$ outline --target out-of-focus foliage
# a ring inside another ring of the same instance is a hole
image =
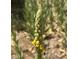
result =
[[[27,27],[25,26],[26,20],[24,18],[24,10],[25,4],[25,0],[11,0],[11,17],[12,21],[11,22],[12,26],[12,30],[17,30],[18,31],[23,30]]]
[[[45,40],[44,37],[46,37],[48,35],[53,33],[55,35],[53,35],[57,40],[58,38],[57,42],[60,43],[58,44],[63,46],[61,47],[66,49],[67,47],[67,37],[66,39],[67,35],[67,0],[15,0],[11,0],[11,16],[12,22],[11,20],[12,27],[11,25],[12,29],[12,33],[14,31],[19,31],[17,32],[23,31],[27,32],[33,37],[34,37],[35,29],[35,20],[37,16],[37,13],[39,16],[38,11],[39,13],[41,9],[42,10],[41,13],[40,17],[39,15],[40,22],[39,20],[39,26],[38,24],[39,28],[38,30],[39,34],[43,37],[43,40]],[[39,3],[37,2],[39,1]],[[41,4],[41,8],[40,6]],[[38,6],[39,5],[39,8]]]

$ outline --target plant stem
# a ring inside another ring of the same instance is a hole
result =
[[[37,49],[36,52],[35,59],[42,59],[42,57],[40,49]]]

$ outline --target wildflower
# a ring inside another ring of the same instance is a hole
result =
[[[39,47],[39,44],[36,44],[36,47]]]
[[[32,43],[34,46],[42,51],[46,51],[45,50],[43,46],[37,38],[37,36],[32,42]]]
[[[36,40],[35,38],[32,42],[33,45],[36,45]]]
[[[35,38],[32,42],[32,43],[34,46],[38,46],[39,45],[39,41]]]
[[[36,41],[36,44],[39,45],[39,41]]]

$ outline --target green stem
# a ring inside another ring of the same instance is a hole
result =
[[[35,59],[42,59],[42,57],[40,49],[37,49],[36,52]]]

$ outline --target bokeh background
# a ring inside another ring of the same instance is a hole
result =
[[[45,47],[46,51],[45,50],[42,54],[42,59],[67,59],[67,0],[11,0],[11,31],[12,33],[11,38],[12,36],[11,41],[11,59],[34,59],[35,57],[36,52],[35,52],[36,50],[34,46],[33,46],[31,42],[34,37],[35,23],[36,21],[35,20],[38,15],[40,20],[38,25],[39,27],[39,33],[43,38],[43,43]],[[22,57],[20,58],[17,57]],[[41,10],[43,11],[40,11]]]

